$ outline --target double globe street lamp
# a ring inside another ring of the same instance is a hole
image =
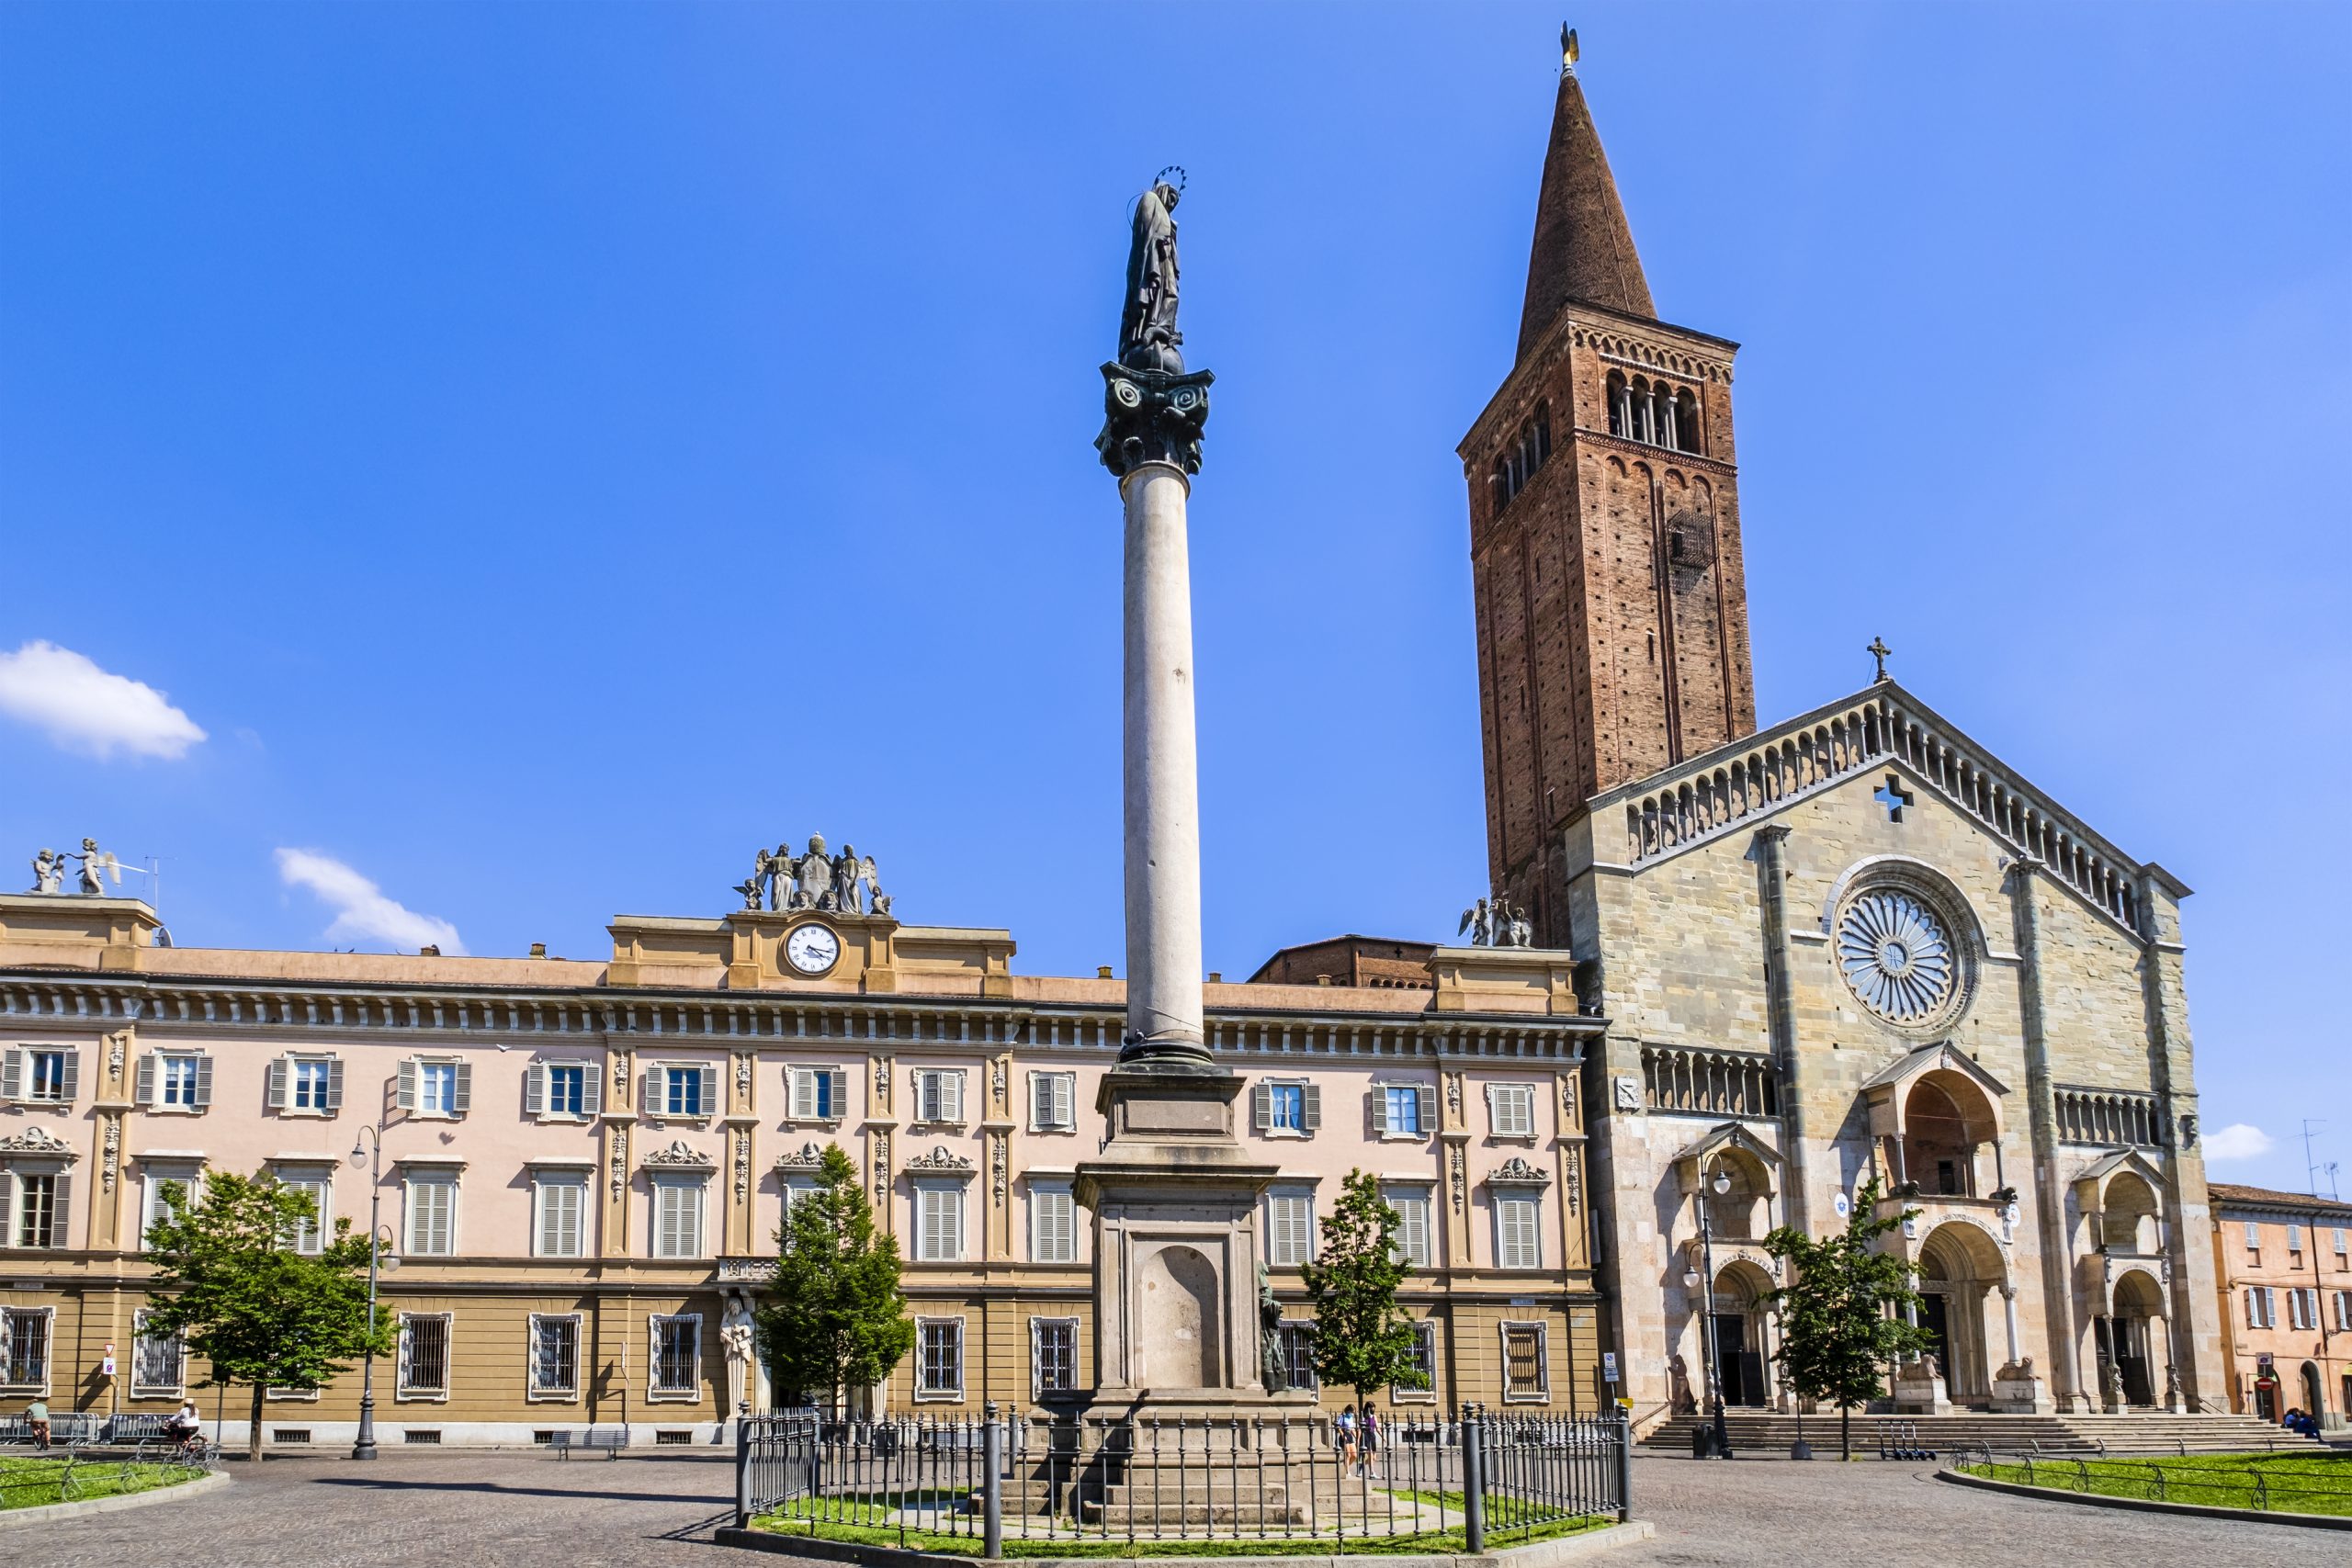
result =
[[[1687,1269],[1682,1278],[1686,1290],[1703,1292],[1696,1297],[1702,1315],[1707,1388],[1712,1425],[1701,1438],[1699,1458],[1732,1459],[1719,1375],[1719,1354],[1713,1295],[1715,1274],[1712,1258],[1712,1227],[1710,1208],[1702,1197],[1700,1206],[1700,1235],[1703,1273]],[[1733,1185],[1730,1176],[1719,1167],[1707,1185],[1718,1198],[1728,1194]]]
[[[370,1173],[369,1236],[371,1245],[368,1273],[368,1321],[369,1338],[363,1367],[363,1385],[356,1439],[350,1458],[356,1461],[372,1461],[379,1458],[374,1431],[373,1369],[379,1267],[387,1272],[397,1269],[400,1261],[380,1222],[380,1125],[363,1125],[348,1160],[354,1168],[366,1168]]]

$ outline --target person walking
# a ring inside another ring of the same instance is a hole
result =
[[[1358,1423],[1354,1405],[1351,1404],[1345,1406],[1334,1423],[1334,1441],[1345,1467],[1352,1472],[1358,1464]]]
[[[1367,1403],[1363,1411],[1360,1436],[1361,1453],[1363,1457],[1362,1471],[1374,1478],[1379,1477],[1379,1454],[1384,1434],[1383,1426],[1373,1404]]]

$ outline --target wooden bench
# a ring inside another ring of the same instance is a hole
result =
[[[568,1429],[557,1429],[550,1437],[548,1447],[567,1461],[575,1450],[605,1451],[609,1459],[617,1459],[621,1451],[629,1446],[627,1428],[605,1429],[591,1427],[577,1434]]]

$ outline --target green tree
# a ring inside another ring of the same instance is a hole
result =
[[[165,1214],[147,1231],[145,1258],[155,1269],[145,1329],[154,1335],[186,1332],[187,1346],[209,1365],[202,1386],[249,1384],[252,1392],[248,1458],[260,1459],[266,1389],[318,1389],[370,1348],[381,1354],[390,1348],[389,1311],[379,1306],[371,1325],[368,1306],[367,1272],[372,1239],[350,1236],[348,1221],[339,1220],[316,1254],[294,1251],[291,1238],[317,1224],[316,1204],[309,1194],[282,1185],[266,1170],[249,1178],[224,1171],[209,1177],[196,1203],[180,1182],[164,1184]]]
[[[760,1342],[773,1374],[786,1387],[812,1394],[822,1390],[836,1409],[842,1391],[874,1384],[885,1379],[913,1346],[916,1332],[900,1287],[901,1263],[895,1236],[876,1231],[871,1206],[854,1166],[838,1145],[828,1145],[821,1157],[815,1188],[796,1197],[779,1234],[778,1273],[756,1315]]]
[[[1792,1391],[1801,1397],[1833,1400],[1839,1410],[1841,1457],[1850,1459],[1850,1411],[1884,1393],[1881,1370],[1896,1357],[1929,1348],[1931,1337],[1906,1319],[1922,1299],[1911,1286],[1916,1265],[1875,1247],[1880,1238],[1919,1213],[1914,1208],[1879,1216],[1880,1189],[1875,1176],[1857,1193],[1845,1233],[1815,1240],[1784,1224],[1766,1237],[1766,1250],[1793,1267],[1793,1279],[1770,1295],[1781,1314],[1781,1345],[1775,1355]]]
[[[1323,1229],[1323,1245],[1317,1258],[1301,1269],[1317,1320],[1311,1358],[1319,1379],[1354,1390],[1359,1409],[1366,1405],[1374,1391],[1385,1385],[1421,1387],[1426,1382],[1415,1361],[1417,1331],[1411,1319],[1396,1304],[1397,1287],[1411,1272],[1397,1243],[1402,1216],[1382,1198],[1377,1179],[1357,1168],[1345,1179],[1340,1199]]]

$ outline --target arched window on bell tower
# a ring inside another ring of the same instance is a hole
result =
[[[1703,450],[1701,439],[1699,405],[1695,395],[1686,388],[1676,392],[1678,441],[1674,444],[1681,450],[1696,454]]]
[[[1633,422],[1630,391],[1627,380],[1622,372],[1611,371],[1606,379],[1605,389],[1608,412],[1608,428],[1611,435],[1622,439],[1632,439]]]

